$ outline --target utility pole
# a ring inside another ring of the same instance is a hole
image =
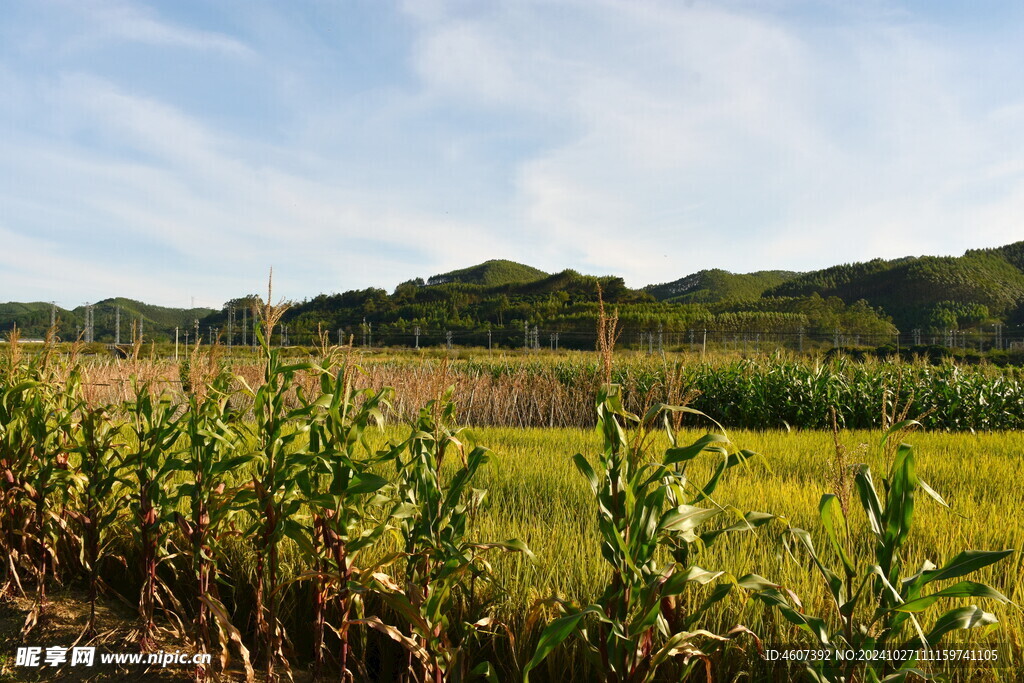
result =
[[[421,333],[421,329],[418,325],[414,327],[415,345],[415,349],[420,349],[419,342],[419,338]]]
[[[489,328],[487,332],[488,342],[488,351],[490,352],[492,348],[492,332]]]
[[[86,303],[84,333],[84,339],[86,343],[92,343],[94,338],[93,319],[93,307],[91,303]]]
[[[247,339],[248,317],[248,308],[243,308],[242,338],[242,346],[245,347],[247,346]]]
[[[524,350],[527,350],[529,348],[530,340],[530,334],[528,322],[524,322]]]
[[[120,345],[120,315],[121,311],[120,306],[115,306],[115,345]]]
[[[449,329],[446,332],[446,347],[449,352],[452,348],[452,333]]]
[[[179,329],[176,325],[175,330],[175,362],[177,362],[179,357]]]
[[[229,349],[233,347],[233,332],[235,312],[234,306],[232,304],[228,310],[227,333],[227,346]]]

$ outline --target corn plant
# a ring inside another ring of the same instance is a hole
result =
[[[31,630],[45,607],[48,573],[56,575],[58,560],[58,541],[62,533],[63,522],[58,504],[63,502],[71,484],[68,457],[72,444],[79,376],[76,371],[71,372],[63,389],[48,381],[44,369],[33,363],[25,368],[14,385],[5,386],[0,404],[0,466],[3,472],[2,492],[5,522],[4,544],[9,553],[6,565],[8,581],[20,586],[16,558],[23,557],[32,566],[36,585],[36,604],[26,619],[25,630]]]
[[[27,554],[27,527],[30,522],[23,503],[24,493],[24,466],[30,456],[31,446],[26,437],[24,397],[34,384],[9,371],[5,382],[0,389],[0,513],[0,546],[4,559],[4,582],[0,594],[6,595],[15,588],[24,594],[19,571],[20,559]]]
[[[87,572],[90,611],[85,633],[94,636],[96,608],[99,590],[106,586],[100,575],[100,562],[110,558],[109,550],[117,535],[115,527],[125,502],[121,494],[120,475],[124,458],[118,425],[109,418],[107,406],[81,409],[80,428],[80,444],[77,449],[81,459],[75,475],[81,489],[78,509],[68,510],[67,515],[81,527],[81,561]]]
[[[543,630],[534,654],[524,669],[524,680],[565,639],[578,631],[603,681],[618,683],[652,681],[660,668],[678,659],[680,679],[702,660],[711,676],[711,652],[732,636],[750,631],[739,624],[722,636],[700,628],[701,619],[708,609],[727,596],[737,579],[724,570],[711,571],[694,563],[695,555],[730,532],[749,531],[774,519],[772,515],[754,512],[743,514],[716,504],[712,497],[726,470],[748,463],[756,454],[746,451],[729,452],[727,437],[711,433],[684,447],[677,444],[671,424],[672,411],[700,414],[691,409],[654,405],[642,418],[623,409],[617,386],[611,384],[600,391],[597,407],[597,429],[605,440],[596,471],[581,453],[572,458],[596,497],[602,556],[611,568],[611,581],[596,603],[578,607],[556,598],[541,604],[554,604],[563,614]],[[686,467],[704,453],[719,459],[710,477],[704,482],[691,481]],[[650,461],[649,447],[652,428],[660,423],[667,432],[671,445],[658,460]],[[705,585],[722,578],[703,602],[694,608],[683,595],[692,584]],[[722,515],[735,517],[733,524],[701,531],[703,524]],[[667,563],[660,560],[665,554],[672,559]]]
[[[455,408],[450,389],[438,400],[431,401],[423,408],[405,449],[395,450],[398,479],[394,488],[400,504],[392,515],[405,544],[401,556],[405,561],[404,589],[380,572],[373,577],[376,594],[408,622],[408,635],[374,617],[361,621],[399,642],[408,652],[406,681],[463,681],[473,674],[495,679],[492,664],[485,661],[472,667],[470,644],[494,622],[489,616],[478,618],[481,606],[477,602],[476,582],[491,582],[494,576],[484,554],[493,549],[530,554],[527,546],[517,539],[482,543],[470,540],[468,526],[474,511],[483,499],[484,491],[470,487],[480,468],[490,460],[486,448],[465,443],[469,433],[455,426]],[[461,460],[447,485],[442,476],[442,467],[449,452]]]
[[[189,557],[197,596],[195,625],[197,645],[206,653],[212,649],[211,626],[216,626],[220,651],[219,662],[222,668],[228,664],[229,642],[233,642],[239,651],[249,679],[253,676],[248,653],[237,628],[233,626],[216,588],[217,567],[228,524],[237,507],[252,499],[251,489],[234,485],[232,472],[253,460],[253,454],[241,452],[237,436],[230,424],[229,403],[231,376],[221,372],[204,391],[191,394],[183,423],[187,446],[179,458],[173,458],[163,466],[168,470],[175,466],[189,478],[177,487],[171,502],[183,501],[187,503],[188,516],[175,512],[176,522],[186,540],[185,551]]]
[[[168,396],[154,397],[149,384],[136,383],[134,387],[134,401],[127,406],[131,428],[135,438],[136,448],[125,456],[124,466],[130,474],[131,481],[125,481],[133,490],[132,510],[139,526],[136,537],[141,556],[142,584],[139,606],[140,627],[139,644],[143,651],[154,650],[156,628],[154,617],[159,579],[157,571],[161,556],[166,554],[167,522],[172,509],[172,500],[168,480],[172,473],[183,468],[183,463],[170,455],[179,435],[179,420],[175,418],[176,408]],[[174,596],[170,591],[164,591],[169,596]]]
[[[912,528],[917,492],[923,492],[945,507],[943,499],[916,475],[913,447],[900,443],[880,496],[868,465],[857,465],[854,482],[874,548],[870,557],[857,557],[858,540],[846,517],[839,497],[829,492],[821,497],[819,514],[827,539],[841,566],[834,570],[815,548],[809,531],[789,527],[783,536],[787,549],[802,548],[814,569],[823,579],[835,611],[832,619],[804,614],[794,597],[779,586],[752,579],[747,586],[758,589],[757,598],[778,610],[786,619],[811,635],[820,646],[838,651],[880,651],[890,649],[916,651],[934,647],[955,630],[983,627],[996,623],[996,617],[975,605],[949,609],[925,627],[919,614],[935,604],[966,598],[983,598],[1006,604],[1010,600],[988,585],[966,579],[939,589],[936,583],[961,578],[1005,558],[1014,551],[962,551],[940,568],[927,560],[917,573],[907,577],[901,552]],[[808,665],[807,672],[814,681],[904,681],[910,674],[929,679],[914,657],[897,659],[878,657],[865,662],[836,660]],[[915,421],[905,421],[892,426],[883,440],[883,449],[887,439]]]
[[[254,521],[246,534],[254,539],[256,549],[256,622],[267,679],[276,680],[275,666],[288,670],[288,664],[283,652],[283,631],[279,622],[280,588],[280,544],[285,537],[290,538],[311,555],[312,550],[305,528],[297,519],[305,500],[297,478],[305,473],[314,458],[306,452],[301,452],[303,438],[309,430],[309,418],[313,409],[312,403],[303,399],[294,379],[297,371],[314,369],[310,363],[284,364],[277,349],[271,349],[261,329],[257,329],[258,339],[266,358],[263,383],[249,392],[253,399],[254,422],[252,426],[257,454],[252,481],[254,496],[248,505]],[[290,395],[293,390],[299,393],[297,407],[290,405]]]
[[[298,482],[313,513],[313,546],[317,567],[314,576],[314,676],[320,676],[323,665],[327,612],[332,605],[339,618],[335,632],[340,642],[338,657],[343,680],[351,680],[349,627],[353,617],[360,614],[360,595],[364,586],[356,566],[356,560],[361,551],[377,542],[388,527],[388,519],[376,520],[368,513],[368,496],[372,496],[388,483],[386,479],[370,471],[372,466],[388,458],[389,450],[375,452],[366,439],[368,426],[384,423],[382,409],[386,407],[390,390],[354,390],[345,368],[333,375],[328,360],[319,370],[321,374],[321,397],[316,401],[317,412],[311,422],[309,452],[315,458],[310,468],[299,474]]]

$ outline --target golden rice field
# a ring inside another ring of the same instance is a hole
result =
[[[480,428],[475,434],[497,453],[480,485],[488,489],[489,504],[480,511],[478,534],[490,538],[522,537],[537,556],[534,564],[512,557],[497,565],[501,583],[509,592],[501,610],[516,624],[527,618],[534,600],[554,593],[583,602],[594,601],[608,580],[608,571],[598,552],[595,502],[583,478],[567,457],[573,452],[595,453],[600,437],[591,430],[513,429]],[[928,560],[940,565],[962,549],[1024,549],[1024,492],[1020,485],[1024,471],[1024,434],[1017,432],[974,434],[932,433],[923,430],[907,437],[916,449],[919,475],[946,498],[951,510],[926,499],[918,503],[916,521],[906,549],[910,567]],[[737,446],[762,453],[765,462],[752,464],[748,471],[730,471],[716,498],[720,504],[784,515],[793,526],[818,530],[818,499],[831,489],[835,450],[831,433],[822,431],[764,431],[730,430],[728,436]],[[782,553],[770,526],[752,533],[733,535],[726,544],[714,546],[699,562],[706,569],[726,569],[736,576],[752,571],[790,588],[801,597],[808,612],[826,616],[831,612],[820,577]],[[710,630],[724,631],[736,623],[744,624],[765,639],[789,643],[802,640],[792,628],[754,602],[735,599],[714,615]],[[981,680],[1018,680],[1024,645],[1024,616],[1017,607],[994,606],[1001,625],[989,638],[1011,644],[1017,657],[1012,668],[981,673]],[[993,585],[1018,605],[1024,603],[1024,555],[1016,553],[1005,561],[982,570],[975,579]],[[879,432],[851,431],[840,434],[852,462],[867,462],[874,471],[884,471]],[[577,671],[580,681],[588,676],[582,662],[564,653],[548,663],[552,681],[566,671]],[[850,518],[863,531],[867,520],[855,511]],[[691,431],[679,441],[692,442],[704,432]],[[953,669],[956,680],[967,680],[967,671]],[[863,533],[860,551],[870,552]],[[815,532],[815,541],[824,545],[823,533]]]

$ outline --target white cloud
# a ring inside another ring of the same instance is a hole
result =
[[[762,10],[701,4],[604,2],[557,4],[582,30],[551,31],[550,3],[519,3],[519,11],[467,11],[459,5],[426,17],[418,64],[427,84],[455,97],[474,98],[483,105],[524,106],[571,123],[572,136],[519,164],[519,190],[531,236],[547,242],[546,253],[578,254],[586,266],[623,273],[632,284],[676,278],[699,268],[717,266],[738,270],[821,267],[835,262],[912,253],[949,253],[978,241],[988,244],[1011,239],[1004,218],[1021,207],[1013,191],[982,201],[967,190],[980,173],[1017,173],[1017,166],[999,150],[1009,130],[1021,132],[1020,115],[1010,106],[997,109],[994,116],[1013,124],[1000,127],[975,115],[965,101],[959,54],[930,40],[922,26],[888,14],[850,17],[848,23],[803,24]]]
[[[143,294],[156,303],[179,305],[192,293],[216,304],[247,289],[260,289],[267,266],[274,265],[281,294],[298,298],[352,287],[385,286],[499,256],[542,267],[624,275],[633,286],[675,279],[701,268],[810,268],[881,256],[956,252],[1021,239],[1016,220],[1024,206],[1024,108],[1019,95],[1000,88],[1017,69],[1014,50],[980,53],[935,39],[936,33],[904,13],[850,14],[839,4],[809,21],[787,3],[765,4],[598,0],[406,3],[403,28],[413,32],[407,72],[351,73],[367,64],[334,51],[331,25],[311,39],[309,53],[295,56],[265,42],[275,12],[265,7],[246,39],[164,18],[153,10],[112,0],[58,5],[82,23],[66,30],[72,57],[100,45],[95,61],[57,58],[30,71],[0,48],[0,87],[10,95],[0,116],[0,223],[7,241],[0,283],[6,291],[73,291],[82,298]],[[163,90],[104,61],[137,42],[201,53],[218,75],[175,73],[160,56],[152,70],[177,83]],[[208,104],[201,95],[219,92],[227,73],[250,81],[245,102]],[[305,14],[286,26],[290,49],[310,30]],[[362,56],[365,34],[342,48]],[[48,31],[25,31],[45,46]],[[34,271],[29,254],[46,255]]]
[[[71,47],[85,47],[109,41],[119,41],[214,52],[233,57],[248,57],[253,55],[252,50],[236,38],[220,33],[189,28],[163,20],[154,12],[143,6],[116,0],[93,0],[68,2],[57,0],[56,4],[62,10],[81,14],[88,23],[89,30],[79,34],[72,42]]]

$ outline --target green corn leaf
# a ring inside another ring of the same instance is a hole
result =
[[[856,572],[845,546],[845,542],[848,533],[846,520],[838,497],[832,493],[823,495],[819,504],[819,512],[821,520],[833,547],[840,556],[847,576],[854,576]]]
[[[686,538],[695,538],[691,531],[704,522],[722,513],[720,509],[710,508],[704,508],[687,505],[682,505],[669,510],[663,514],[657,528],[658,532],[676,532],[681,534]]]
[[[955,630],[963,630],[988,626],[999,622],[995,616],[974,605],[950,610],[939,617],[923,641],[920,636],[908,642],[904,647],[908,649],[918,649],[922,647],[933,647],[939,644],[942,638],[948,633]]]
[[[861,502],[867,516],[872,532],[881,539],[883,532],[883,519],[880,502],[874,487],[870,469],[865,465],[860,465],[854,480]]]
[[[590,484],[592,490],[595,494],[599,492],[600,484],[597,476],[590,464],[582,454],[578,453],[571,457],[578,470],[584,475]]]
[[[552,621],[542,632],[536,649],[533,656],[523,669],[523,682],[528,683],[528,673],[534,669],[560,644],[570,635],[579,628],[580,621],[588,614],[595,615],[605,621],[602,609],[594,604],[582,610],[568,614]]]
[[[961,552],[945,565],[938,569],[922,571],[921,576],[923,583],[960,577],[996,562],[1010,555],[1015,551],[1011,549],[999,551],[986,551],[970,550]]]
[[[967,581],[963,581],[926,596],[912,600],[893,608],[893,611],[904,612],[921,612],[943,598],[955,598],[980,597],[992,599],[1002,603],[1010,603],[1009,599],[998,591],[984,584]]]
[[[897,547],[902,545],[911,527],[914,509],[914,494],[918,486],[914,468],[913,448],[905,444],[901,444],[898,449],[893,469],[893,475],[884,516],[886,522],[885,535],[888,544]]]
[[[389,483],[387,479],[378,475],[367,473],[361,473],[352,476],[347,489],[347,493],[351,495],[360,495],[375,492],[382,488]]]
[[[666,449],[663,464],[670,465],[691,460],[705,450],[713,450],[727,455],[726,450],[718,444],[729,443],[728,437],[718,434],[707,434],[689,446]]]

